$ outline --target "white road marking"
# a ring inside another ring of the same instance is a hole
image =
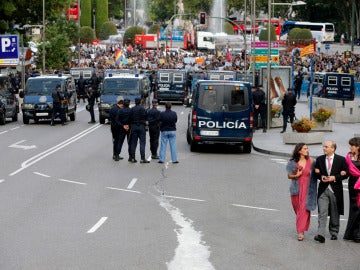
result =
[[[1,132],[0,131],[0,135],[8,132],[8,130],[6,130]]]
[[[262,210],[273,211],[280,211],[280,210],[268,208],[257,207],[251,206],[242,205],[236,204],[232,204],[233,206],[247,208]]]
[[[340,217],[340,221],[347,221],[347,219],[341,218]],[[314,214],[312,214],[311,217],[318,217],[318,215]],[[329,217],[328,218],[329,220]]]
[[[109,218],[107,217],[102,217],[91,229],[86,232],[89,233],[94,233],[98,228],[99,230],[99,227],[103,225],[103,223]]]
[[[7,147],[16,148],[27,150],[37,148],[35,145],[22,145],[20,144],[24,142],[27,140],[23,140],[19,141],[15,143],[14,143]]]
[[[191,198],[184,197],[172,196],[168,195],[164,195],[164,197],[178,199],[186,200],[195,201],[203,202],[206,200]]]
[[[3,183],[5,180],[6,179],[0,179],[0,183]]]
[[[34,172],[34,174],[45,177],[49,178],[51,176],[38,172]]]
[[[194,269],[203,270],[215,270],[214,266],[213,266],[209,260],[210,254],[209,246],[206,246],[204,241],[202,239],[203,234],[200,232],[195,230],[193,225],[193,221],[188,218],[184,217],[184,216],[180,209],[173,206],[163,197],[156,197],[160,204],[170,215],[176,225],[180,227],[175,230],[177,235],[178,245],[175,251],[175,254],[171,262],[167,263],[167,269],[172,270]]]
[[[132,189],[135,184],[136,183],[138,179],[137,178],[133,178],[129,184],[127,188],[128,189]]]
[[[270,159],[277,162],[285,162],[286,161],[287,162],[285,159],[273,158]]]
[[[106,187],[106,189],[116,190],[120,191],[131,192],[141,194],[141,192],[128,189],[123,189],[112,187]]]
[[[63,179],[58,179],[59,181],[66,182],[74,184],[83,185],[87,185],[87,183],[80,182],[74,181]]]
[[[36,155],[25,161],[21,164],[21,168],[11,173],[9,176],[13,176],[18,173],[34,164],[48,156],[58,151],[72,143],[75,142],[90,133],[103,126],[99,124],[95,124],[89,128],[64,141],[59,144],[44,151]]]
[[[13,128],[9,129],[12,131],[20,128],[21,127],[15,127]]]

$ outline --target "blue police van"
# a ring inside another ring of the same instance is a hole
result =
[[[154,92],[154,96],[159,102],[164,101],[174,101],[184,103],[187,95],[187,75],[185,70],[167,69],[159,69],[157,72]]]
[[[34,120],[36,123],[42,119],[51,119],[52,115],[53,105],[52,91],[59,85],[61,86],[61,91],[65,98],[62,103],[66,119],[69,117],[71,121],[75,121],[77,104],[76,101],[77,98],[74,80],[72,76],[68,74],[59,74],[55,75],[45,75],[29,78],[26,83],[24,91],[20,91],[19,96],[24,99],[21,105],[21,108],[23,116],[23,124],[29,124],[30,119]]]
[[[314,80],[312,88],[313,95],[320,97],[331,99],[350,101],[354,100],[355,94],[355,82],[354,75],[346,73],[326,72],[316,72],[314,75]]]
[[[239,81],[211,80],[197,80],[194,86],[191,101],[191,109],[188,117],[187,140],[191,151],[196,151],[200,145],[211,144],[226,144],[242,146],[243,152],[250,153],[251,149],[253,133],[253,114],[252,103],[251,84],[247,82]]]
[[[109,119],[109,114],[111,107],[117,103],[121,99],[129,99],[133,104],[136,98],[142,98],[142,104],[147,108],[149,108],[151,104],[152,95],[150,92],[150,82],[147,76],[135,73],[134,74],[126,73],[113,74],[109,73],[107,77],[105,77],[103,81],[100,85],[100,96],[98,105],[99,115],[99,120],[101,124],[105,123],[106,119]]]

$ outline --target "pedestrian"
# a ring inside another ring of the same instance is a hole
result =
[[[122,123],[119,121],[118,117],[119,111],[123,108],[124,104],[124,102],[122,99],[118,101],[116,105],[112,106],[109,112],[109,116],[111,128],[113,147],[113,159],[114,161],[118,161],[123,159],[124,158],[120,157],[120,153],[121,149],[119,149],[120,147],[120,131],[123,127]]]
[[[98,87],[100,83],[100,81],[96,74],[94,72],[93,74],[90,81],[91,85],[92,88],[94,93],[96,102],[98,102],[99,92],[97,91],[99,91]]]
[[[345,233],[343,238],[346,240],[351,240],[357,243],[360,243],[360,137],[354,137],[349,140],[350,150],[346,157],[346,161],[348,165],[349,173],[348,185],[349,195],[349,212],[347,225]]]
[[[294,83],[295,97],[297,97],[297,99],[300,99],[301,90],[303,78],[301,73],[299,70],[298,73],[295,77]]]
[[[149,163],[149,161],[145,159],[146,134],[146,124],[147,118],[146,111],[141,102],[141,98],[135,98],[135,106],[130,109],[129,121],[130,123],[130,140],[129,149],[130,153],[128,162],[136,163],[135,154],[138,141],[140,145],[140,152],[141,158],[140,163]]]
[[[287,127],[288,118],[290,118],[290,123],[292,124],[294,120],[295,116],[295,106],[297,102],[295,95],[292,94],[292,89],[288,87],[287,92],[284,96],[282,102],[283,112],[282,110],[283,120],[283,130],[279,133],[283,133],[286,131]]]
[[[63,125],[67,124],[65,122],[65,114],[62,105],[62,101],[65,99],[63,94],[61,92],[61,85],[56,85],[56,88],[53,90],[52,91],[53,107],[51,121],[51,126],[54,126],[55,124],[54,120],[57,118],[57,114],[59,114],[61,120],[61,124]]]
[[[344,214],[343,186],[341,181],[348,177],[348,167],[345,158],[342,156],[335,154],[336,148],[336,143],[333,141],[326,141],[323,146],[324,155],[319,156],[316,160],[315,167],[315,177],[320,180],[318,188],[318,227],[317,234],[314,238],[314,240],[324,244],[325,240],[325,230],[327,222],[327,217],[330,216],[329,225],[329,231],[331,235],[331,240],[337,240],[340,224],[340,215]]]
[[[260,114],[263,132],[266,132],[266,99],[264,90],[262,85],[259,85],[256,90],[252,93],[253,95],[254,118],[254,127],[256,130],[259,129],[258,124],[258,118]]]
[[[94,108],[96,96],[96,94],[91,86],[89,86],[88,89],[87,93],[88,105],[88,110],[90,114],[91,118],[91,120],[87,123],[91,124],[96,123],[95,119]]]
[[[309,153],[308,146],[304,143],[297,143],[294,149],[291,158],[288,162],[286,168],[288,175],[288,177],[291,181],[290,189],[291,201],[296,217],[296,227],[298,235],[298,241],[304,241],[304,232],[308,231],[310,223],[310,214],[312,210],[315,210],[316,206],[317,179],[312,180],[312,173],[314,164],[313,159],[309,157]]]
[[[159,144],[160,128],[159,115],[160,117],[160,111],[157,109],[158,103],[157,99],[153,99],[152,102],[152,108],[147,111],[147,116],[149,128],[150,145],[151,157],[153,159],[159,159],[159,157],[157,153]]]
[[[165,111],[161,111],[159,119],[160,123],[161,139],[160,152],[159,159],[158,163],[164,163],[166,155],[167,142],[169,142],[172,163],[176,164],[180,162],[177,159],[176,136],[176,131],[177,115],[175,111],[171,110],[172,105],[171,102],[165,102]]]

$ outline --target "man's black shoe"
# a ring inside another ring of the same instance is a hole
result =
[[[67,124],[66,122],[63,122],[62,125],[63,126]]]
[[[145,159],[143,159],[139,162],[143,164],[145,163],[149,163],[151,162]]]
[[[332,235],[331,238],[331,240],[337,240],[338,239],[336,235]]]
[[[120,156],[119,155],[119,160],[123,160],[124,158]]]
[[[89,121],[88,124],[92,124],[96,123],[96,121]]]
[[[178,161],[175,161],[171,163],[175,164],[178,164],[180,162]]]
[[[114,159],[115,161],[119,161],[120,159],[118,155],[115,155]]]
[[[158,161],[158,163],[162,163],[161,164],[165,162],[161,161]]]
[[[134,158],[129,158],[128,161],[132,163],[136,163],[138,161]]]
[[[52,120],[50,124],[51,126],[55,126],[55,124]]]
[[[283,130],[279,133],[284,133],[286,131],[284,130]]]
[[[314,240],[319,242],[320,243],[325,243],[325,238],[321,235],[316,235],[314,238]]]
[[[159,159],[159,156],[157,155],[152,155],[151,158],[154,159]]]

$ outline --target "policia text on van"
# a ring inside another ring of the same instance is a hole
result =
[[[192,94],[191,103],[191,109],[188,119],[187,140],[190,145],[190,150],[195,152],[200,144],[225,144],[238,145],[243,147],[243,151],[247,153],[251,153],[251,147],[253,131],[253,118],[252,103],[251,86],[249,82],[231,81],[207,80],[197,80]]]

